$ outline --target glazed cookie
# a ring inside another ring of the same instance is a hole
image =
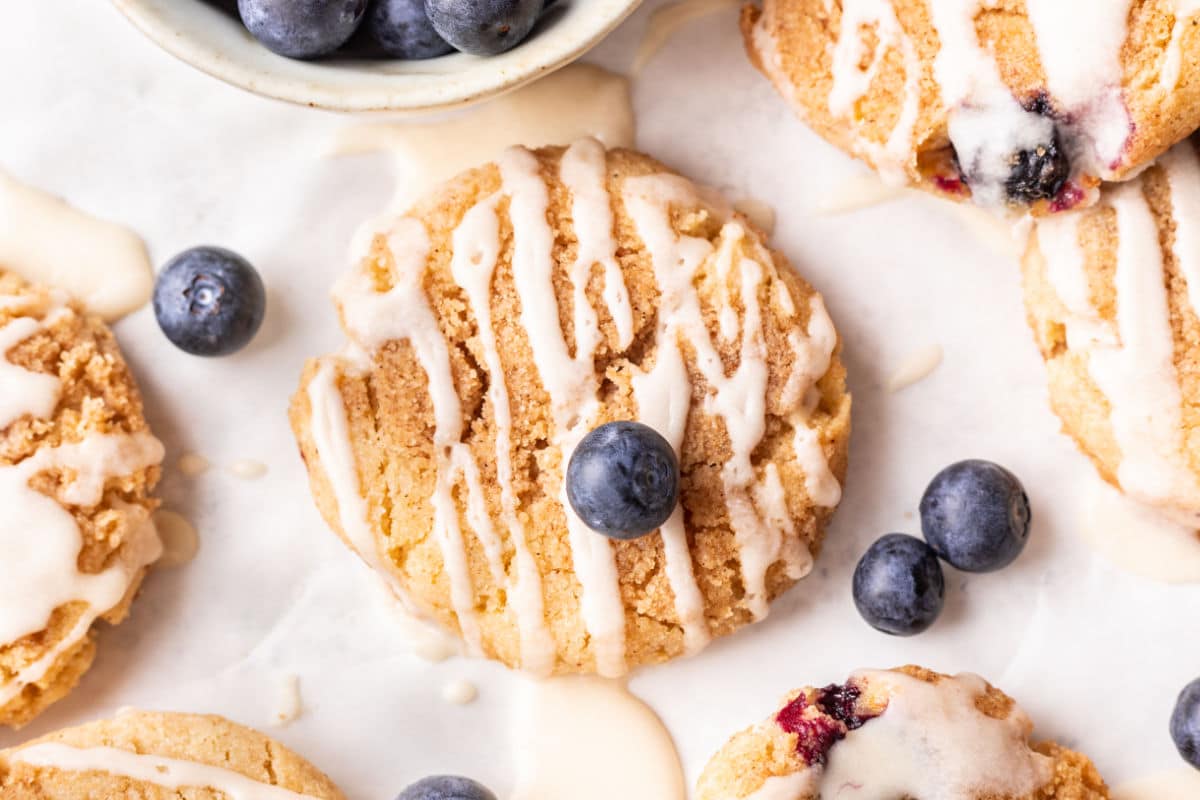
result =
[[[162,547],[149,517],[157,502],[148,496],[158,479],[163,447],[147,429],[138,390],[109,329],[96,317],[84,313],[59,293],[26,284],[15,276],[0,270],[0,704],[0,723],[19,727],[73,688],[94,657],[93,623],[100,618],[114,624],[123,620],[147,566],[158,558]]]
[[[766,614],[770,600],[809,572],[844,477],[850,408],[834,329],[820,297],[728,205],[645,156],[583,139],[569,148],[515,149],[447,183],[376,238],[335,292],[350,349],[308,364],[290,412],[318,505],[329,524],[414,608],[461,635],[471,650],[538,674],[580,672],[619,675],[631,667],[683,655]],[[577,443],[594,427],[613,420],[640,420],[659,431],[679,454],[680,506],[659,531],[632,541],[613,541],[587,528],[565,501],[564,470]]]
[[[1050,402],[1069,433],[1096,464],[1104,478],[1135,499],[1163,510],[1186,526],[1200,527],[1200,162],[1194,138],[1176,146],[1137,179],[1105,190],[1099,205],[1086,211],[1039,221],[1033,229],[1023,262],[1028,315],[1048,369]]]
[[[94,800],[98,798],[134,797],[150,800],[345,800],[342,794],[323,773],[296,754],[262,734],[217,716],[129,711],[114,718],[59,731],[0,753],[0,796],[7,800]]]
[[[916,185],[956,199],[970,198],[981,205],[1031,207],[1040,214],[1095,202],[1098,182],[1125,179],[1200,126],[1200,6],[1184,0],[1093,0],[1086,9],[1058,0],[766,0],[761,7],[745,7],[741,24],[751,58],[817,132],[836,145],[870,163],[888,182]]]
[[[698,800],[812,800],[840,796],[839,787],[855,786],[854,796],[881,798],[1007,800],[1101,800],[1109,796],[1107,787],[1088,758],[1052,742],[1030,743],[1033,724],[1013,700],[977,676],[965,674],[952,677],[911,666],[889,671],[858,671],[844,684],[817,689],[810,687],[789,694],[773,717],[734,736],[708,763],[698,783]]]

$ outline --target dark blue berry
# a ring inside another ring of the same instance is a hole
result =
[[[605,424],[591,431],[580,443],[572,455],[567,469],[566,488],[569,501],[576,514],[592,529],[609,537],[628,540],[648,534],[661,526],[672,514],[678,498],[679,470],[676,456],[670,444],[655,430],[641,423],[624,421]]]
[[[409,786],[397,796],[396,800],[497,800],[495,794],[477,782],[467,778],[454,776],[432,776],[423,779]]]
[[[157,276],[153,299],[155,316],[162,331],[173,344],[191,354],[205,356],[227,355],[244,347],[256,334],[264,318],[266,298],[264,286],[256,270],[241,256],[223,248],[206,246],[189,249],[173,258]]]
[[[292,58],[311,59],[332,53],[348,41],[359,26],[367,9],[367,0],[238,0],[238,10],[243,23],[255,38],[275,53]]]
[[[981,460],[966,460],[944,468],[930,483],[920,503],[921,524],[925,539],[941,558],[957,568],[969,572],[990,572],[1007,566],[1021,553],[1029,538],[1031,513],[1028,499],[1019,480],[1010,472],[997,464]]]
[[[1192,766],[1200,770],[1200,678],[1189,683],[1179,695],[1170,720],[1170,730],[1171,736],[1180,755]]]
[[[926,543],[914,537],[894,533],[883,536],[870,547],[859,561],[853,576],[853,597],[859,612],[870,625],[883,632],[899,636],[910,636],[926,630],[940,614],[944,599],[944,576],[936,554]]]
[[[396,58],[412,60],[432,58],[452,52],[454,48],[443,39],[433,27],[426,13],[424,0],[377,0],[371,6],[363,23],[361,35],[372,49],[379,54]]]
[[[427,15],[440,36],[460,51],[481,56],[493,55],[509,50],[527,37],[543,10],[545,0],[425,0]]]

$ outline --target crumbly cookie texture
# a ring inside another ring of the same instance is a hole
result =
[[[0,422],[0,491],[7,506],[0,524],[0,573],[9,591],[20,595],[6,598],[0,611],[0,624],[18,638],[0,642],[0,724],[20,726],[69,692],[92,663],[95,647],[91,623],[98,618],[115,624],[124,619],[148,564],[158,556],[159,542],[148,518],[158,502],[149,495],[158,480],[162,447],[148,432],[139,392],[108,327],[62,296],[0,270],[0,334],[6,345],[0,353],[0,410],[8,418]],[[27,593],[14,590],[14,575],[39,575]],[[62,604],[44,608],[46,618],[27,618],[34,603],[52,603],[56,597]],[[101,598],[106,605],[94,608],[88,598]],[[73,559],[72,538],[78,539],[77,557]],[[88,590],[72,595],[72,589],[86,585]]]
[[[848,779],[863,787],[864,796],[928,797],[949,796],[990,800],[1103,800],[1109,791],[1088,757],[1051,742],[1030,743],[1032,724],[1011,698],[974,675],[949,676],[908,665],[891,671],[857,671],[846,683],[819,688],[809,687],[790,693],[772,717],[735,735],[708,763],[698,783],[698,800],[812,800],[833,795]]]
[[[1055,211],[1094,202],[1098,181],[1125,179],[1200,126],[1200,17],[1174,0],[1151,0],[1131,5],[1123,0],[1096,0],[1084,16],[1053,0],[974,2],[938,0],[764,0],[762,7],[746,6],[741,23],[750,58],[819,134],[842,149],[865,160],[893,182],[915,185],[948,197]]]
[[[351,345],[349,352],[308,363],[290,413],[318,505],[328,523],[416,609],[462,635],[476,652],[535,673],[617,673],[695,650],[765,614],[768,602],[808,572],[837,499],[846,465],[850,405],[834,332],[820,298],[746,220],[647,156],[585,140],[567,149],[515,150],[444,185],[373,241],[353,273],[335,290]],[[661,531],[634,541],[612,542],[585,528],[563,501],[565,457],[579,437],[602,422],[642,418],[676,444],[682,471],[680,511]]]
[[[1106,189],[1098,205],[1084,212],[1040,221],[1033,229],[1023,261],[1026,306],[1029,320],[1047,365],[1050,401],[1065,430],[1091,458],[1105,479],[1135,499],[1159,509],[1194,529],[1200,525],[1200,244],[1200,162],[1194,138],[1177,145],[1137,179]]]
[[[135,797],[150,800],[225,800],[230,797],[269,797],[273,800],[343,800],[344,796],[322,772],[290,750],[262,734],[218,716],[175,713],[128,711],[113,718],[59,731],[0,753],[0,795],[7,800],[94,800],[98,798]]]

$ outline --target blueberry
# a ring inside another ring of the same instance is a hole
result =
[[[411,60],[432,58],[452,52],[454,48],[438,35],[426,14],[424,0],[377,0],[371,6],[363,23],[362,34],[374,51],[386,56]]]
[[[1052,139],[1031,149],[1020,150],[1010,156],[1010,171],[1005,183],[1005,190],[1009,199],[1021,203],[1028,203],[1041,199],[1052,199],[1057,196],[1070,176],[1071,164],[1056,130]]]
[[[544,8],[544,0],[425,0],[426,12],[436,31],[448,42],[460,51],[481,56],[493,55],[509,50],[526,38]]]
[[[882,537],[869,548],[859,561],[853,576],[853,597],[860,614],[873,627],[885,633],[900,636],[910,636],[926,630],[936,619],[942,610],[944,598],[944,577],[936,553],[923,541],[903,534],[893,533]]]
[[[580,442],[569,462],[566,478],[567,496],[574,511],[590,528],[609,537],[626,540],[638,538],[659,528],[671,515],[678,499],[679,469],[676,456],[670,444],[653,429],[641,423],[623,421],[607,423],[593,430]]]
[[[367,9],[367,0],[238,0],[238,10],[243,23],[250,33],[271,51],[283,56],[299,59],[312,59],[331,53],[347,42],[359,26]]]
[[[1179,695],[1173,712],[1170,719],[1170,734],[1180,755],[1192,766],[1200,770],[1200,679],[1196,679],[1187,685]]]
[[[158,275],[154,289],[153,306],[158,325],[171,342],[188,353],[205,356],[227,355],[244,347],[258,331],[265,313],[265,288],[256,270],[241,256],[223,248],[206,246],[189,249],[173,258]]]
[[[997,464],[981,460],[966,460],[949,466],[936,475],[926,490],[920,504],[921,525],[926,540],[941,558],[959,569],[970,572],[990,572],[1007,566],[1021,553],[1029,537],[1031,513],[1028,499],[1019,480],[1010,472]]]
[[[453,776],[432,776],[423,779],[409,786],[397,796],[396,800],[497,800],[495,794],[479,783],[468,778]]]

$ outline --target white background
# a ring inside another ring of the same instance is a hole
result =
[[[1121,573],[1092,555],[1075,534],[1095,476],[1047,410],[1042,367],[1025,325],[1016,264],[981,245],[957,215],[933,200],[913,197],[839,217],[815,214],[817,203],[862,170],[806,130],[744,58],[732,10],[695,21],[671,40],[634,85],[640,147],[702,182],[748,191],[779,209],[775,242],[823,293],[842,334],[855,404],[851,467],[845,497],[816,572],[778,603],[769,619],[692,659],[637,673],[630,686],[660,713],[677,740],[690,782],[729,733],[766,715],[791,686],[840,680],[852,668],[917,662],[946,671],[976,670],[1019,698],[1044,734],[1088,751],[1112,783],[1179,764],[1165,729],[1175,693],[1200,671],[1200,588],[1162,586]],[[271,467],[259,482],[240,480],[218,468],[192,481],[171,470],[162,484],[166,505],[193,519],[203,536],[199,557],[183,569],[153,572],[127,623],[102,632],[97,664],[77,691],[20,734],[0,733],[0,746],[132,706],[218,712],[269,731],[328,771],[353,800],[387,800],[412,779],[440,770],[473,774],[502,793],[511,785],[508,718],[516,679],[494,664],[455,660],[434,666],[409,654],[379,590],[316,514],[284,413],[304,357],[332,350],[341,341],[327,295],[355,226],[384,205],[391,192],[390,163],[383,157],[328,158],[328,143],[347,118],[263,100],[212,80],[158,51],[104,1],[5,2],[0,44],[0,168],[142,233],[157,264],[187,246],[212,242],[242,251],[261,269],[270,291],[270,311],[263,331],[249,349],[228,359],[202,360],[171,348],[146,307],[117,325],[118,336],[141,381],[151,422],[174,458],[196,450],[219,465],[250,457]],[[967,456],[1003,462],[1024,479],[1034,507],[1034,538],[1018,564],[997,575],[971,577],[949,572],[947,612],[931,632],[910,640],[889,639],[862,624],[852,606],[849,577],[856,556],[878,535],[895,530],[917,533],[914,511],[927,480],[944,465]],[[945,347],[946,361],[928,380],[893,396],[882,385],[912,350],[933,343]],[[652,0],[589,58],[624,71],[657,2]],[[299,673],[306,713],[287,729],[268,729],[281,673]],[[442,685],[460,677],[479,683],[481,699],[466,708],[439,699]]]

